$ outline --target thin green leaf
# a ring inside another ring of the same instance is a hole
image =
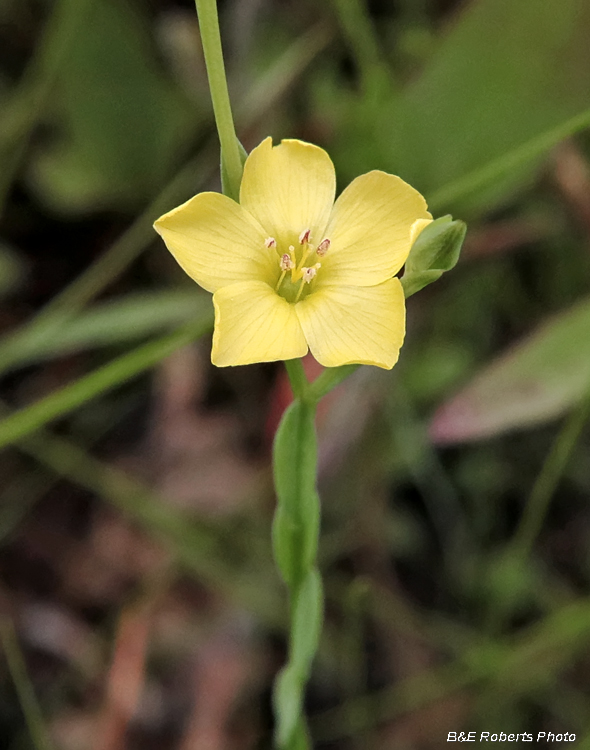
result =
[[[280,750],[287,750],[301,721],[304,685],[303,676],[290,664],[281,670],[275,682],[273,694],[273,701],[274,713],[277,719],[277,724],[275,728],[276,744]]]
[[[159,363],[174,351],[194,340],[208,331],[212,325],[212,313],[200,320],[193,322],[170,335],[144,345],[126,354],[29,406],[15,412],[0,422],[0,448],[5,446],[33,432],[49,422],[70,412],[90,400]]]
[[[37,154],[30,173],[31,184],[46,203],[62,212],[75,213],[107,207],[135,206],[153,193],[167,175],[172,165],[182,151],[188,135],[194,128],[198,107],[187,99],[158,71],[141,18],[128,3],[103,0],[92,3],[86,22],[78,31],[69,51],[68,65],[62,67],[58,82],[57,137],[44,144]],[[200,120],[204,121],[205,107],[200,112]]]
[[[277,496],[277,510],[273,524],[273,545],[276,560],[284,580],[292,588],[298,587],[316,556],[319,525],[319,501],[316,490],[317,454],[317,441],[314,422],[315,408],[296,399],[289,407],[282,418],[275,437],[273,452],[274,479]]]
[[[463,5],[422,71],[398,96],[384,97],[376,103],[355,99],[339,91],[332,92],[332,110],[338,119],[337,138],[332,153],[340,176],[347,181],[378,163],[385,170],[398,174],[425,194],[435,211],[452,209],[462,216],[488,211],[528,182],[542,157],[557,141],[589,126],[590,50],[587,40],[590,29],[590,5],[584,0],[480,0]],[[354,149],[349,148],[352,141],[360,145]]]
[[[290,662],[295,668],[303,673],[308,674],[319,643],[323,619],[323,591],[321,578],[317,569],[312,569],[307,574],[304,580],[294,596],[292,612],[292,625],[290,649]]]
[[[210,306],[210,298],[195,291],[167,291],[134,294],[96,306],[59,326],[51,327],[40,336],[33,330],[30,336],[20,336],[18,348],[13,348],[13,354],[20,366],[52,357],[96,347],[106,346],[135,340],[194,319],[199,319],[208,314]]]
[[[13,681],[18,698],[35,750],[53,750],[53,744],[45,723],[35,692],[33,685],[28,674],[24,657],[19,646],[12,622],[4,614],[0,618],[0,636],[9,671]]]

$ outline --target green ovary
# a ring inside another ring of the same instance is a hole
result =
[[[313,281],[309,284],[304,282],[300,279],[294,283],[291,279],[291,273],[288,271],[280,286],[277,291],[277,293],[290,303],[295,303],[301,286],[303,283],[303,288],[299,297],[298,301],[305,299],[310,293],[312,291]]]

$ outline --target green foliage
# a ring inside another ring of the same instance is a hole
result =
[[[15,290],[22,281],[24,274],[24,270],[18,254],[14,251],[5,246],[0,244],[0,298],[3,298]]]
[[[171,334],[143,345],[131,351],[31,405],[13,413],[0,422],[0,447],[3,447],[39,429],[49,422],[66,414],[99,395],[115,387],[159,363],[174,351],[201,336],[211,328],[212,322],[211,310],[207,312],[201,320],[193,321]]]
[[[59,212],[78,213],[99,208],[136,206],[152,194],[169,172],[173,162],[178,159],[189,128],[193,128],[202,116],[191,107],[155,66],[142,18],[129,4],[105,0],[92,2],[88,20],[76,37],[58,80],[57,106],[54,113],[59,135],[39,153],[31,169],[32,184],[46,202]]]
[[[19,346],[13,347],[13,366],[20,366],[94,348],[111,346],[147,337],[151,334],[185,323],[194,318],[210,319],[210,299],[191,291],[153,291],[149,293],[129,294],[122,298],[97,305],[76,317],[57,326],[48,327],[41,336],[23,336]]]
[[[376,166],[399,175],[430,197],[452,183],[486,169],[489,164],[588,109],[587,91],[590,85],[590,51],[586,42],[590,21],[590,10],[585,0],[549,0],[540,4],[535,0],[482,0],[469,4],[456,19],[416,80],[393,96],[360,100],[325,91],[326,81],[320,82],[318,95],[335,99],[331,107],[338,124],[333,154],[340,174],[347,180]],[[473,216],[503,201],[530,180],[531,168],[542,154],[530,155],[533,162],[492,177],[488,183],[436,202],[436,210],[452,208],[457,215]],[[351,141],[359,146],[350,150]]]

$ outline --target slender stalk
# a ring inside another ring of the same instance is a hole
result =
[[[243,167],[239,144],[236,135],[225,71],[217,10],[216,0],[195,0],[209,84],[215,119],[221,147],[222,178],[224,178],[224,190],[233,200],[238,200]]]
[[[317,466],[317,439],[315,429],[315,407],[297,398],[284,414],[276,434],[273,451],[274,480],[277,497],[277,506],[273,524],[273,550],[276,563],[289,593],[290,605],[290,625],[288,658],[275,683],[273,698],[276,720],[275,734],[277,750],[307,750],[311,747],[303,711],[304,694],[321,633],[323,617],[323,588],[317,564],[320,506],[316,488]],[[300,375],[304,377],[300,360],[291,360],[299,363]],[[295,389],[298,375],[294,375]]]
[[[304,400],[309,386],[309,383],[306,376],[301,359],[292,359],[284,362],[290,382],[294,397]]]

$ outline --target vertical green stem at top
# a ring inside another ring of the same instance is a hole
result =
[[[222,178],[224,179],[224,191],[234,200],[238,200],[243,167],[240,149],[235,130],[225,71],[221,41],[216,0],[195,0],[203,49],[214,113],[221,149]]]

